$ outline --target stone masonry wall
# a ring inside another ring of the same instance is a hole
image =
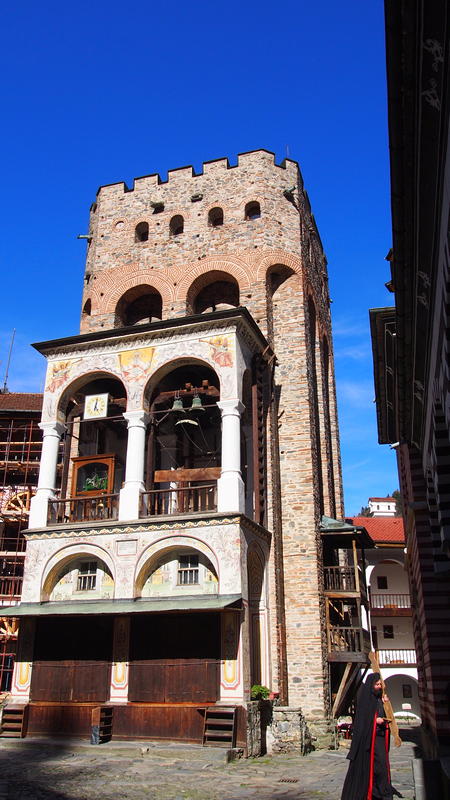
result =
[[[342,512],[342,497],[326,260],[297,163],[288,160],[277,166],[273,154],[263,150],[239,155],[237,166],[230,168],[227,159],[206,163],[201,174],[195,176],[190,167],[169,171],[166,183],[157,175],[136,179],[131,192],[122,184],[101,187],[91,213],[90,233],[92,237],[88,250],[81,322],[82,333],[117,326],[116,307],[121,297],[132,288],[147,285],[162,295],[162,319],[186,315],[189,290],[195,280],[207,285],[212,272],[233,277],[239,285],[239,303],[246,306],[265,335],[271,338],[277,361],[274,379],[279,395],[279,420],[283,553],[289,705],[301,706],[306,719],[319,720],[327,716],[329,707],[326,653],[324,647],[324,622],[319,524],[321,510]],[[275,570],[271,554],[269,583],[272,689],[278,689],[278,659],[275,633],[279,619],[275,601]],[[323,385],[322,343],[325,336],[329,347],[329,414],[323,414],[324,386],[318,386],[319,425],[316,425],[312,386],[314,371]],[[317,327],[316,348],[312,348],[308,331],[308,297],[314,303]],[[208,225],[208,210],[218,206],[224,210],[224,223],[219,227]],[[261,218],[245,220],[245,205],[252,200],[260,202]],[[184,232],[172,237],[169,230],[170,220],[177,214],[184,217]],[[135,227],[143,221],[149,224],[148,241],[135,243]],[[273,529],[270,481],[273,470],[269,462],[268,528]],[[323,471],[322,490],[318,477],[318,464],[326,465],[333,456],[333,472]],[[272,271],[280,273],[273,292],[267,289]],[[152,213],[155,201],[165,205],[162,213]]]

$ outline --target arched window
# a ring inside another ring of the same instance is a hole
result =
[[[145,284],[130,289],[121,297],[116,307],[116,313],[115,326],[118,327],[149,323],[162,318],[162,298],[159,292],[152,286]]]
[[[199,314],[214,311],[218,311],[239,306],[239,286],[234,277],[224,272],[215,270],[198,277],[190,287],[187,297],[187,307],[188,313]]]
[[[208,224],[213,227],[215,227],[223,225],[224,219],[223,209],[219,207],[215,207],[209,211],[208,216]]]
[[[261,211],[259,202],[253,201],[246,204],[245,209],[245,220],[255,220],[261,218]]]
[[[85,303],[83,309],[83,315],[88,316],[92,315],[91,314],[91,299],[88,299]]]
[[[184,219],[182,215],[175,215],[170,222],[170,236],[176,236],[182,234],[184,231]]]
[[[143,242],[148,241],[149,235],[149,226],[147,222],[141,222],[136,226],[135,231],[135,242]]]

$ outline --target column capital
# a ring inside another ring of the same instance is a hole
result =
[[[236,415],[240,416],[245,409],[244,404],[237,398],[233,398],[231,399],[225,399],[217,402],[217,406],[219,407],[221,411],[222,417],[229,415]]]
[[[39,422],[38,424],[39,428],[43,431],[43,436],[52,435],[56,436],[61,437],[63,433],[67,430],[67,426],[64,423],[56,421],[49,422]]]
[[[138,409],[140,410],[127,411],[122,414],[124,418],[128,424],[128,428],[135,427],[146,427],[150,419],[150,415],[143,409]]]

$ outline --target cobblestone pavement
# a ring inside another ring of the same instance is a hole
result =
[[[335,751],[316,751],[305,757],[295,754],[283,754],[255,759],[242,759],[226,765],[223,751],[195,746],[113,742],[95,747],[80,741],[57,743],[27,739],[20,741],[3,739],[0,743],[0,800],[128,800],[236,800],[295,800],[339,800],[347,765],[345,747]],[[391,752],[393,783],[406,800],[414,799],[411,762],[414,757],[414,744],[406,740],[400,749],[393,748]]]

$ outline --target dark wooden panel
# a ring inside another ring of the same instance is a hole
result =
[[[134,702],[154,702],[158,703],[189,702],[215,702],[219,696],[219,686],[220,662],[212,659],[163,659],[161,660],[143,660],[131,662],[129,676],[129,701]]]
[[[29,706],[28,735],[74,736],[80,736],[89,740],[90,736],[92,705],[37,704],[31,703]]]
[[[193,742],[201,743],[203,738],[204,708],[180,705],[175,706],[167,705],[155,705],[147,706],[143,705],[115,706],[114,712],[113,739],[128,738],[143,738]]]
[[[111,666],[109,662],[95,661],[74,661],[47,661],[35,662],[33,665],[30,696],[32,701],[62,702],[66,701],[85,702],[104,702],[109,698]]]

